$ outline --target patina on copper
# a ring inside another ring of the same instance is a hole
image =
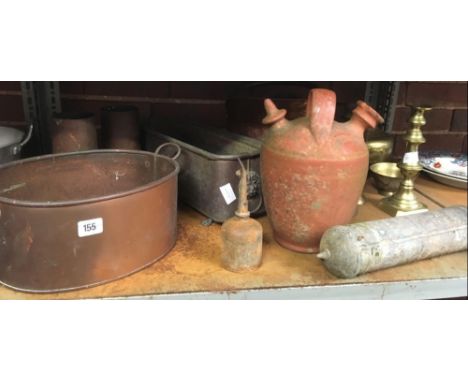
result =
[[[294,251],[314,253],[318,252],[320,239],[324,231],[331,226],[350,223],[366,180],[369,157],[368,150],[363,138],[364,130],[383,122],[382,116],[361,100],[354,110],[351,120],[345,123],[334,122],[336,96],[334,92],[326,89],[312,89],[309,94],[307,105],[306,116],[289,122],[286,118],[286,110],[277,108],[270,99],[265,100],[267,115],[262,122],[273,125],[263,144],[261,155],[262,185],[267,213],[273,228],[275,238],[279,244]]]
[[[52,153],[61,153],[93,150],[98,148],[96,127],[93,114],[85,112],[65,112],[63,113],[55,113],[51,129],[52,143]]]
[[[260,266],[262,259],[262,246],[263,230],[261,224],[255,220],[250,218],[247,195],[247,172],[242,162],[238,159],[241,169],[236,172],[236,175],[240,177],[239,186],[239,190],[238,207],[235,213],[235,216],[229,219],[224,222],[221,229],[222,243],[222,249],[221,260],[224,268],[230,271],[237,272],[252,270]]]
[[[138,107],[129,105],[124,105],[120,106],[109,106],[101,109],[101,119],[103,138],[103,143],[105,148],[118,149],[140,149],[140,133]]]
[[[141,151],[100,150],[38,157],[19,161],[0,167],[0,281],[7,286],[21,291],[42,292],[63,291],[87,287],[111,281],[142,269],[164,256],[174,246],[176,239],[177,199],[177,175],[180,167],[173,159]],[[103,232],[87,236],[80,236],[79,226],[82,221],[101,219]]]

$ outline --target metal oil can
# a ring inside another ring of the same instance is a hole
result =
[[[237,272],[247,271],[257,268],[261,265],[262,257],[262,244],[263,230],[261,224],[255,220],[249,217],[250,215],[248,208],[247,191],[247,173],[245,167],[239,159],[241,170],[235,173],[240,176],[239,189],[239,201],[235,216],[229,219],[224,222],[221,229],[222,241],[222,251],[221,260],[224,268],[230,271]]]

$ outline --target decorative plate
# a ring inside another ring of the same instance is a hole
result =
[[[423,168],[431,172],[466,181],[467,179],[467,154],[453,153],[442,151],[432,151],[428,152],[419,152],[419,161]]]
[[[444,175],[443,174],[432,171],[425,169],[421,170],[432,178],[437,181],[443,184],[454,187],[463,189],[467,189],[468,183],[468,182],[465,178],[465,180],[455,177]]]

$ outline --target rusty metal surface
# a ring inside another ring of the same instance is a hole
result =
[[[116,281],[92,288],[63,293],[45,294],[36,294],[22,293],[0,286],[0,299],[68,299],[137,296],[166,295],[169,299],[172,294],[202,292],[224,292],[228,295],[237,295],[246,290],[274,291],[278,287],[280,297],[282,288],[337,286],[349,287],[350,293],[359,285],[404,284],[419,280],[448,280],[467,276],[467,253],[463,252],[421,261],[362,275],[352,279],[340,279],[329,273],[316,256],[289,251],[277,244],[273,238],[271,227],[265,216],[257,220],[263,225],[263,258],[261,267],[249,273],[233,273],[222,268],[220,256],[221,250],[220,225],[206,227],[201,224],[203,216],[190,208],[182,205],[179,210],[177,243],[171,252],[161,260],[133,275]],[[360,208],[353,222],[365,221],[390,217],[376,207],[381,197],[371,185],[367,185],[364,194],[367,203]],[[421,199],[431,210],[441,207],[421,195]],[[466,191],[455,190],[466,197]]]
[[[227,203],[220,191],[220,187],[230,184],[234,194],[237,194],[239,179],[235,174],[238,167],[237,159],[240,158],[248,171],[248,195],[249,209],[254,217],[264,214],[263,199],[261,189],[260,166],[259,159],[261,145],[260,141],[230,133],[225,130],[205,128],[182,123],[174,123],[170,124],[162,124],[155,130],[147,127],[146,134],[146,150],[153,151],[160,143],[171,142],[178,144],[183,151],[177,160],[181,168],[179,179],[179,191],[181,200],[217,222],[223,222],[234,214],[236,207],[236,203]]]
[[[221,262],[224,268],[230,271],[235,272],[247,271],[258,268],[261,264],[262,258],[262,227],[260,223],[253,219],[249,218],[243,218],[235,216],[223,223],[221,230],[222,243],[221,254]]]
[[[103,144],[105,148],[118,149],[129,149],[133,150],[141,148],[140,143],[139,116],[137,107],[129,105],[123,106],[109,106],[101,109],[101,122],[103,138]]]
[[[52,146],[52,153],[61,153],[81,151],[93,150],[98,148],[97,137],[97,133],[93,113],[58,113],[54,115],[53,123],[51,128]]]
[[[238,207],[234,216],[224,222],[221,229],[222,242],[221,261],[225,269],[236,272],[254,269],[260,267],[262,256],[262,225],[250,217],[247,198],[247,175],[246,170],[239,159],[241,170],[236,171],[236,175],[240,176],[238,198]]]
[[[141,151],[100,150],[87,152],[45,156],[20,161],[0,167],[0,282],[18,290],[41,292],[70,290],[100,284],[128,275],[154,262],[166,254],[174,245],[176,237],[177,201],[177,182],[178,164],[171,159]],[[89,220],[96,225],[85,226]]]

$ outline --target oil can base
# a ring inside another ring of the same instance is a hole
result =
[[[232,267],[227,264],[224,262],[223,261],[222,265],[225,269],[231,272],[236,273],[248,273],[256,270],[260,268],[261,264],[261,262],[256,265],[252,266],[238,267]]]
[[[224,222],[221,228],[222,245],[221,260],[223,267],[228,270],[234,272],[252,270],[260,266],[262,259],[262,244],[263,230],[261,224],[255,220],[248,217],[244,217],[234,216]]]

